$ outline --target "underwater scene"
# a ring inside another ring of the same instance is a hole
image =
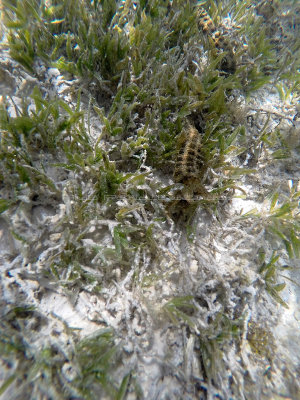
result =
[[[300,400],[300,3],[295,0],[202,0],[0,0],[0,400]]]

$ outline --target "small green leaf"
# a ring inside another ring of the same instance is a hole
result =
[[[284,203],[280,208],[278,208],[275,210],[276,212],[272,214],[272,216],[278,218],[284,216],[288,214],[292,211],[292,205],[288,203]]]
[[[288,254],[290,259],[294,258],[294,254],[292,246],[289,240],[284,240],[284,243]]]
[[[273,286],[273,289],[277,291],[278,292],[282,291],[286,286],[286,283],[280,283],[282,284],[277,284]]]
[[[276,271],[276,266],[272,265],[273,266],[269,266],[264,278],[265,278],[266,281],[268,281],[275,277]]]
[[[273,211],[275,207],[277,204],[277,202],[279,194],[280,193],[276,192],[273,197],[271,203],[270,207],[270,211]]]
[[[224,168],[225,170],[229,171],[229,176],[232,178],[243,175],[248,175],[256,172],[256,170],[255,169],[251,169],[235,167],[228,166]]]
[[[293,228],[290,233],[291,241],[294,253],[295,258],[300,258],[300,241],[299,236],[297,236]]]
[[[131,372],[126,375],[125,376],[122,381],[119,389],[116,395],[115,400],[124,400],[129,386],[131,376]]]
[[[286,149],[279,149],[273,152],[272,153],[272,158],[275,159],[285,159],[289,157],[290,156],[290,152]]]
[[[0,214],[1,214],[9,208],[12,204],[12,202],[5,199],[0,199]]]
[[[255,216],[259,216],[260,215],[257,208],[253,208],[255,209],[252,209],[244,214],[241,215],[241,218],[247,218]]]
[[[273,285],[267,284],[266,289],[267,287],[267,290],[274,299],[280,304],[287,309],[289,308],[288,304],[279,296],[278,291],[274,289]]]
[[[1,386],[0,389],[0,395],[2,395],[6,390],[13,382],[17,377],[17,376],[18,375],[15,374],[11,375],[8,379],[7,378]]]

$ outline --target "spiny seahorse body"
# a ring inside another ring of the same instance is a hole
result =
[[[185,186],[176,193],[175,199],[167,207],[168,214],[176,221],[186,222],[191,218],[197,207],[197,196],[207,194],[202,181],[204,169],[204,163],[203,156],[201,152],[201,135],[197,129],[194,126],[190,125],[179,135],[177,146],[178,144],[178,150],[173,177],[175,182],[183,184]]]
[[[211,34],[215,31],[216,31],[216,28],[214,23],[211,18],[208,14],[204,8],[200,7],[198,11],[198,23],[199,25],[202,29],[204,33]]]
[[[198,25],[202,32],[211,38],[214,43],[216,48],[221,51],[225,52],[226,54],[221,62],[220,69],[228,73],[234,73],[236,69],[236,61],[234,53],[233,46],[230,39],[223,34],[218,30],[217,30],[215,25],[213,21],[204,8],[200,7],[198,11]]]
[[[185,185],[190,185],[199,181],[199,177],[203,163],[203,157],[201,154],[201,136],[197,129],[190,125],[180,136],[179,141],[179,149],[175,165],[174,176],[174,181],[178,183],[182,183]]]

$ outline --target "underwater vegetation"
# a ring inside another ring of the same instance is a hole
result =
[[[1,385],[0,392],[1,396],[11,384],[15,382],[15,389],[13,393],[13,398],[29,398],[44,393],[59,399],[74,396],[87,399],[92,399],[107,394],[113,398],[123,398],[129,378],[127,375],[119,386],[112,378],[112,369],[118,357],[118,349],[114,342],[114,335],[112,330],[107,329],[99,330],[79,341],[74,331],[68,327],[64,327],[69,338],[69,346],[63,346],[58,342],[49,343],[41,348],[38,344],[38,335],[39,325],[43,323],[44,316],[28,305],[20,305],[6,310],[5,314],[1,316],[1,337],[0,344],[1,354],[4,364],[8,363],[9,368],[16,367],[15,372]],[[11,354],[15,355],[15,365],[10,365]]]
[[[258,135],[252,136],[247,124],[247,107],[240,107],[241,98],[246,99],[267,85],[277,91],[282,102],[293,105],[299,97],[299,72],[297,68],[300,57],[299,29],[287,12],[281,23],[280,16],[288,6],[295,7],[294,3],[227,0],[223,1],[149,0],[132,1],[86,0],[2,0],[1,18],[6,32],[1,46],[24,76],[30,76],[35,83],[29,93],[20,96],[2,95],[0,106],[0,213],[27,264],[35,266],[28,276],[35,277],[42,286],[45,281],[58,285],[75,304],[80,291],[97,295],[120,279],[131,275],[130,288],[142,291],[171,275],[178,266],[163,243],[167,230],[183,228],[183,232],[191,232],[189,244],[193,241],[194,215],[200,207],[221,224],[233,196],[246,196],[241,182],[259,170],[259,158],[267,154],[271,163],[289,159],[294,150],[278,128],[269,129],[270,113]],[[110,327],[82,339],[69,326],[64,328],[70,340],[66,349],[59,341],[36,347],[30,337],[32,319],[48,319],[28,304],[10,304],[1,317],[0,351],[9,372],[0,389],[0,395],[15,387],[15,398],[37,398],[45,394],[54,398],[98,399],[100,395],[122,400],[129,393],[144,398],[133,369],[116,378],[115,372],[122,364],[122,351],[118,345],[121,334]],[[219,309],[202,305],[209,301],[193,293],[179,293],[167,295],[167,300],[153,318],[165,316],[168,323],[186,330],[201,372],[190,379],[206,393],[215,390],[222,396],[222,377],[218,372],[226,369],[224,353],[240,347],[244,326],[242,313],[231,311],[229,297],[216,295]],[[300,247],[299,189],[295,178],[284,195],[278,186],[265,200],[266,207],[243,214],[239,219],[259,224],[264,230],[264,237],[274,250],[270,257],[262,250],[257,273],[265,284],[264,291],[284,307],[288,306],[279,294],[286,286],[278,253],[285,251],[286,258],[299,259]],[[254,322],[247,338],[251,348],[262,357],[271,358],[256,337],[261,331],[267,336],[267,328],[254,328]],[[49,72],[55,68],[69,88],[66,98],[50,89]],[[44,222],[34,229],[28,213],[45,202],[51,211]],[[231,390],[237,396],[241,395],[239,384],[232,377]],[[202,308],[211,312],[205,326],[201,326]],[[26,227],[21,228],[17,218],[26,218]],[[252,164],[245,162],[249,154],[254,155]],[[96,134],[92,123],[97,120]]]

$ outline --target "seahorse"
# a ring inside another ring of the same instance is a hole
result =
[[[174,181],[177,183],[181,183],[185,185],[185,187],[192,188],[191,190],[196,190],[196,188],[199,184],[199,176],[200,176],[204,166],[203,160],[203,156],[201,153],[201,136],[199,132],[196,128],[189,124],[188,127],[182,131],[178,139],[178,149],[177,158],[175,164],[174,175]]]
[[[194,214],[201,201],[205,208],[209,202],[211,205],[224,204],[229,200],[220,196],[214,190],[208,191],[205,186],[207,178],[207,174],[209,169],[209,162],[206,158],[203,149],[202,135],[193,125],[189,124],[181,133],[178,138],[178,149],[173,176],[174,182],[182,184],[184,186],[176,192],[172,200],[168,202],[166,209],[168,215],[175,221],[181,223],[185,223],[191,220]],[[234,194],[234,188],[225,190],[227,194]],[[209,212],[209,207],[206,208]]]
[[[223,72],[228,73],[234,73],[236,69],[236,61],[234,51],[234,47],[232,42],[229,38],[225,36],[226,32],[222,33],[221,31],[217,29],[213,21],[206,11],[203,7],[199,7],[197,14],[198,16],[198,25],[200,30],[206,35],[211,38],[216,48],[220,51],[225,53],[224,57],[220,64],[220,68]]]
[[[209,34],[211,34],[217,30],[213,21],[206,11],[203,7],[199,7],[197,14],[198,16],[198,24],[204,33]]]
[[[173,176],[174,182],[183,184],[183,188],[176,192],[174,200],[169,203],[167,209],[168,213],[175,220],[187,221],[192,216],[196,209],[198,204],[197,201],[199,196],[201,195],[201,197],[208,195],[208,193],[204,187],[202,180],[206,170],[204,159],[203,155],[201,151],[202,145],[202,138],[200,133],[195,127],[190,124],[188,124],[181,133],[178,138],[177,145],[178,149]]]

